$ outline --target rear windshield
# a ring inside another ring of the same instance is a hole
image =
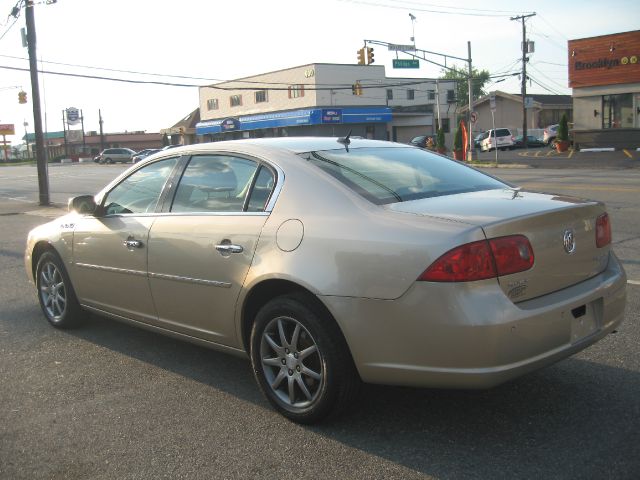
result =
[[[450,159],[419,149],[408,147],[406,148],[353,148],[348,152],[344,150],[319,151],[301,154],[302,157],[334,177],[356,192],[375,204],[379,205],[453,194],[504,188],[508,185],[491,177]]]

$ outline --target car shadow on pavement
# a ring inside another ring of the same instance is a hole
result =
[[[633,478],[632,472],[640,472],[640,459],[628,452],[637,451],[640,438],[640,377],[637,372],[584,360],[579,355],[542,370],[489,390],[471,391],[421,389],[364,385],[361,398],[350,414],[325,424],[302,428],[424,474],[440,478]],[[272,417],[272,421],[286,427],[289,422],[272,411],[255,384],[248,361],[92,315],[83,329],[69,331],[74,336],[223,391],[251,403]]]

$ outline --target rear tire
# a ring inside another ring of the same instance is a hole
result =
[[[318,422],[329,416],[338,416],[353,406],[357,398],[361,382],[345,340],[334,320],[318,308],[314,308],[313,300],[308,295],[292,294],[275,298],[262,307],[256,317],[251,333],[250,354],[255,377],[264,395],[274,408],[285,417],[297,423],[308,424]]]
[[[36,270],[36,284],[39,302],[42,310],[46,318],[53,327],[64,329],[76,327],[81,324],[84,318],[84,314],[79,304],[70,280],[62,262],[60,258],[56,253],[49,251],[40,256]]]

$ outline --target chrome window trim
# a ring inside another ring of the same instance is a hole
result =
[[[135,217],[163,217],[170,216],[174,217],[179,216],[269,216],[269,212],[244,212],[240,211],[236,212],[217,212],[205,211],[199,212],[166,212],[131,214],[113,214],[99,218],[118,218],[122,217],[126,218]]]

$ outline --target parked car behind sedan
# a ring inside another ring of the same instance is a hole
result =
[[[532,148],[545,146],[545,143],[543,141],[532,135],[527,135],[527,147]],[[524,148],[523,135],[518,135],[520,136],[515,137],[514,148]]]
[[[557,130],[559,126],[559,124],[552,124],[554,125],[550,125],[544,129],[543,134],[543,141],[545,145],[551,145],[554,141],[556,138],[557,134]]]
[[[511,132],[508,128],[498,128],[494,130],[492,128],[484,133],[480,141],[480,151],[490,151],[497,148],[503,150],[512,149],[514,146],[514,138]]]
[[[137,163],[142,160],[148,156],[158,152],[161,150],[159,149],[145,149],[138,152],[132,157],[132,161],[133,163]]]
[[[104,150],[100,153],[98,157],[98,161],[100,164],[127,163],[131,162],[133,157],[136,153],[135,151],[128,148],[110,148]]]
[[[86,310],[250,359],[257,383],[272,407],[293,421],[309,424],[357,405],[360,382],[443,388],[488,388],[567,357],[602,339],[619,325],[624,317],[626,276],[612,249],[610,219],[602,202],[524,191],[463,164],[419,148],[383,141],[295,137],[230,141],[195,145],[163,151],[132,166],[97,194],[72,198],[68,215],[30,231],[25,251],[25,266],[46,319],[56,328],[79,326]]]

